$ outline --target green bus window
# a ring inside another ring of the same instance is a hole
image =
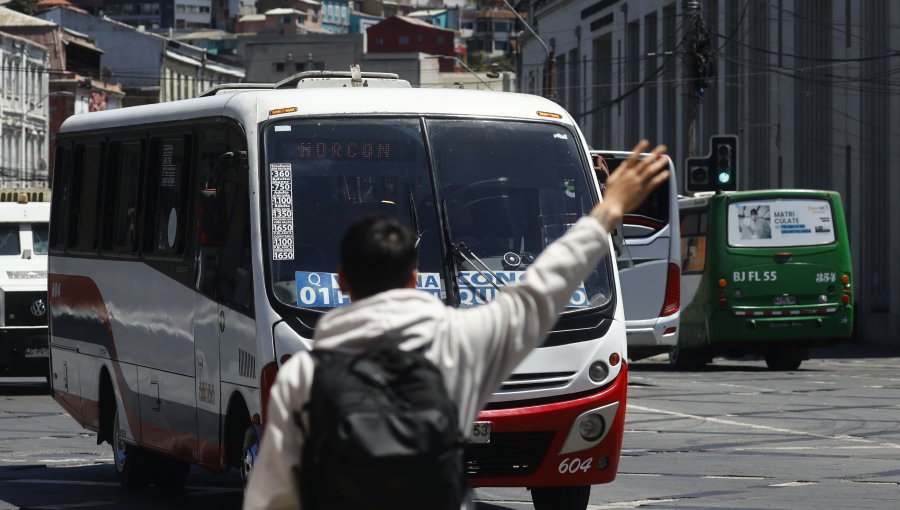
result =
[[[681,265],[683,273],[698,272],[702,272],[705,267],[706,245],[706,236],[698,237],[682,238],[681,243]]]

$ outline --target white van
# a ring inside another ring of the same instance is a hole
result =
[[[675,167],[670,158],[666,157],[669,161],[670,180],[651,193],[639,209],[625,216],[623,222],[624,242],[617,253],[625,310],[629,359],[636,360],[669,352],[677,346],[680,321],[680,230],[677,176]],[[591,150],[601,176],[613,172],[631,153],[621,151]]]
[[[47,278],[48,224],[50,213],[50,190],[46,188],[0,189],[0,376],[35,377],[49,377],[48,352]]]

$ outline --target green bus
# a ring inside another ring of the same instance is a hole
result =
[[[749,355],[764,356],[768,367],[775,370],[796,370],[807,356],[809,347],[830,345],[850,338],[853,327],[852,265],[842,203],[838,192],[807,190],[759,190],[755,191],[721,193],[679,200],[681,231],[681,302],[683,306],[678,344],[669,355],[671,363],[684,366],[702,366],[718,355],[736,356]]]

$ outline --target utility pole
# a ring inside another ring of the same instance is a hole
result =
[[[546,60],[543,79],[543,85],[544,97],[556,102],[556,92],[555,88],[556,84],[555,73],[555,58],[554,51],[533,29],[519,14],[517,10],[510,4],[508,0],[503,0],[504,5],[513,13],[518,20],[535,38],[545,51],[546,55]],[[521,83],[523,77],[519,75],[518,79]]]
[[[697,126],[700,104],[706,88],[713,73],[711,47],[699,0],[684,0],[686,54],[685,65],[685,74],[689,87],[685,94],[688,119],[687,148],[687,157],[696,157],[697,139]]]

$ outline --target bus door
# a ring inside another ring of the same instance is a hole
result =
[[[229,402],[221,402],[227,396],[222,389],[222,380],[250,385],[256,380],[260,367],[257,362],[256,326],[254,321],[250,240],[249,176],[245,152],[237,134],[229,131],[216,131],[211,128],[201,150],[198,181],[199,234],[196,265],[198,292],[194,308],[194,338],[195,354],[198,451],[200,464],[211,466],[220,465],[223,453],[220,449],[220,418]]]

